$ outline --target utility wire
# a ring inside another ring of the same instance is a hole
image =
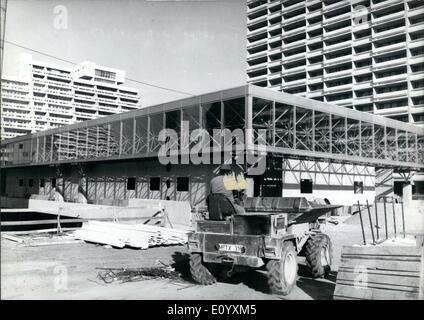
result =
[[[4,42],[23,49],[34,52],[38,54],[42,55],[61,61],[75,65],[78,65],[78,63],[68,60],[60,58],[56,56],[27,47],[21,45],[7,40],[4,40]],[[194,94],[178,90],[165,87],[146,82],[129,78],[125,78],[125,80],[157,88],[182,94],[188,95],[190,96],[194,96]]]

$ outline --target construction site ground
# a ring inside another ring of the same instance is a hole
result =
[[[334,290],[342,245],[361,244],[362,238],[360,226],[341,223],[337,226],[330,224],[326,225],[326,232],[331,238],[334,245],[333,270],[326,279],[313,279],[308,276],[303,257],[299,257],[299,268],[297,286],[290,295],[283,297],[275,297],[269,292],[265,271],[253,271],[237,274],[224,282],[219,282],[210,286],[197,285],[191,281],[188,262],[189,255],[185,245],[150,248],[146,250],[136,250],[128,248],[119,249],[88,243],[54,244],[45,246],[27,246],[4,239],[1,242],[1,299],[162,299],[223,299],[289,299],[332,299]],[[182,282],[165,279],[156,279],[122,283],[118,281],[107,284],[97,278],[98,268],[106,267],[115,268],[136,268],[157,266],[162,263],[173,266],[182,276]]]

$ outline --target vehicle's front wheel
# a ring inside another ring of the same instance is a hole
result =
[[[309,238],[306,244],[305,251],[305,255],[307,266],[310,272],[314,278],[325,277],[328,275],[331,270],[332,258],[332,244],[329,236],[323,233],[319,233]]]
[[[204,264],[202,260],[202,255],[199,253],[192,253],[191,255],[189,265],[190,263],[190,270],[193,280],[200,284],[205,285],[210,285],[216,282],[216,279]]]
[[[296,259],[297,255],[294,245],[290,242],[285,242],[283,246],[280,260],[270,260],[267,264],[267,270],[268,282],[271,292],[275,294],[282,295],[288,295],[292,290],[296,284],[298,267]]]

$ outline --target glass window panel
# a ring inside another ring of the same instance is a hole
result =
[[[312,110],[296,107],[296,148],[304,150],[312,150],[313,138],[313,117],[312,119],[313,112]]]
[[[371,123],[365,122],[361,122],[361,156],[364,157],[369,158],[373,158],[374,149],[373,142],[373,126]]]
[[[424,163],[424,135],[418,135],[417,140],[417,151],[418,157],[417,162],[421,164]]]
[[[183,121],[188,121],[189,123],[189,130],[190,132],[201,127],[200,110],[198,105],[194,106],[192,106],[183,108],[182,111],[182,115]]]
[[[356,156],[360,156],[360,142],[359,138],[360,134],[360,122],[359,120],[347,118],[347,151],[348,155]]]
[[[178,137],[177,146],[179,145],[179,141],[181,133],[181,111],[179,110],[173,110],[175,111],[166,112],[165,115],[165,128],[174,130],[177,133]],[[173,148],[176,146],[172,146]]]
[[[98,141],[97,137],[98,133],[98,128],[96,125],[95,127],[91,127],[87,128],[88,137],[87,152],[87,158],[91,158],[90,159],[98,157],[97,156],[97,147]]]
[[[133,152],[134,132],[134,119],[128,119],[122,121],[122,127],[123,125],[122,132],[122,154],[132,154]]]
[[[181,111],[179,110],[173,110],[175,111],[166,112],[165,115],[165,128],[174,130],[178,133],[176,134],[180,134],[181,122]]]
[[[330,114],[321,112],[315,111],[315,151],[322,152],[330,152],[330,131],[331,133],[330,124]]]
[[[139,154],[140,153],[145,153],[147,152],[148,134],[148,116],[146,116],[142,117],[136,118],[136,129],[135,134],[136,132],[135,141],[135,153]]]
[[[416,134],[414,133],[408,132],[408,161],[411,162],[416,162],[417,158],[416,160]]]
[[[275,145],[278,147],[289,148],[293,148],[294,140],[294,106],[289,105],[276,102],[275,105]]]
[[[407,161],[407,141],[406,132],[402,130],[398,130],[398,161]]]
[[[347,118],[335,115],[331,115],[332,125],[332,153],[341,154],[345,154],[346,148],[346,122],[345,124],[346,119]]]
[[[197,106],[192,106],[183,108],[182,111],[182,120],[188,122],[188,130],[190,134],[193,130],[199,129],[201,128],[200,109],[200,105],[195,105]],[[182,146],[187,147],[187,144],[190,144],[190,147],[196,143],[195,141],[190,142],[190,136],[188,135],[183,135],[181,140]]]
[[[68,159],[76,159],[77,157],[77,151],[78,131],[76,130],[72,130],[74,131],[70,131],[68,137],[69,141],[68,146],[68,150],[67,155]]]
[[[57,160],[66,160],[68,159],[69,147],[69,132],[64,132],[59,134],[58,133],[58,138],[56,142],[57,144],[61,144],[58,147],[58,151]]]
[[[150,126],[149,135],[149,152],[157,152],[161,146],[161,142],[158,141],[158,136],[160,132],[163,128],[163,113],[159,113],[157,114],[149,115]]]
[[[221,123],[222,125],[221,116],[221,102],[213,102],[215,103],[202,104],[202,127],[207,130],[211,134],[213,128],[214,129],[221,129]]]
[[[385,157],[385,128],[382,126],[378,125],[374,125],[374,146],[375,158],[382,159],[386,158]]]
[[[396,159],[397,161],[397,147],[396,130],[395,128],[387,127],[386,130],[387,150],[387,159],[395,161]]]
[[[108,144],[109,130],[109,126],[108,124],[104,124],[98,127],[98,133],[97,152],[97,156],[101,158],[107,157],[109,152],[108,151]]]
[[[119,121],[115,121],[109,124],[110,127],[109,130],[109,156],[115,156],[120,154],[120,144],[121,126],[121,122]]]
[[[273,130],[274,126],[273,113],[273,101],[263,99],[254,97],[252,101],[252,120],[253,138],[255,144],[265,144],[271,146],[273,145]],[[258,133],[260,129],[266,130],[266,135],[259,137]]]
[[[77,158],[79,159],[83,159],[87,157],[87,133],[88,133],[86,128],[80,128],[79,130],[78,128],[77,141]]]
[[[238,128],[245,129],[245,97],[240,98],[229,100],[224,101],[224,127],[232,130]]]
[[[209,133],[211,140],[211,147],[214,147],[215,143],[219,148],[222,144],[221,140],[215,141],[213,133],[213,129],[221,129],[222,124],[221,117],[221,102],[213,102],[215,103],[203,104],[202,107],[202,127]]]
[[[1,146],[1,164],[8,165],[12,164],[14,163],[13,158],[13,144],[8,144]]]
[[[44,160],[45,162],[49,162],[51,161],[52,151],[52,136],[50,135],[48,136],[46,136],[45,154]]]
[[[59,154],[61,147],[62,140],[60,134],[55,134],[53,135],[52,150],[52,161],[56,161],[59,160]]]
[[[32,140],[27,140],[22,142],[23,146],[22,150],[21,151],[21,163],[24,163],[29,164],[30,162],[31,141]]]
[[[35,138],[32,138],[31,143],[32,143],[31,152],[31,163],[36,163],[38,159],[37,158],[37,140],[39,139]]]
[[[38,151],[38,162],[40,162],[40,163],[45,161],[45,136],[42,136],[38,138],[39,142]]]

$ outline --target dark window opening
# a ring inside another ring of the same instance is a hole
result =
[[[185,192],[189,191],[189,177],[177,177],[177,191],[181,191]]]
[[[160,177],[151,177],[150,179],[150,183],[149,187],[150,191],[160,191]]]
[[[34,183],[34,180],[33,179],[29,179],[28,185],[29,187],[33,187]]]
[[[405,184],[405,182],[401,181],[394,181],[394,194],[401,197],[403,196],[403,188]]]
[[[23,187],[24,184],[24,180],[23,179],[19,179],[19,187]]]
[[[135,190],[136,186],[136,178],[134,177],[130,177],[128,178],[127,179],[127,190]]]
[[[40,180],[40,187],[44,188],[45,186],[45,179],[43,178],[41,179]]]
[[[414,184],[412,186],[412,192],[413,196],[418,196],[422,197],[424,194],[424,181],[414,181]]]
[[[19,149],[23,149],[23,144],[19,144]]]
[[[56,188],[56,178],[52,178],[51,181],[51,186],[52,188]]]
[[[301,193],[312,193],[313,189],[313,184],[312,179],[301,179],[300,188]]]
[[[361,181],[354,181],[354,193],[357,194],[363,194],[363,182]]]

